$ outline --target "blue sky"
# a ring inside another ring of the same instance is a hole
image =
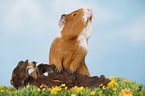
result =
[[[44,63],[48,64],[49,49],[53,41],[60,29],[59,30],[58,22],[62,14],[66,14],[71,12],[84,6],[89,5],[93,9],[95,16],[95,20],[92,35],[89,40],[89,49],[88,53],[86,57],[86,63],[90,72],[92,76],[96,75],[99,76],[103,74],[107,77],[113,76],[116,77],[121,76],[126,78],[130,80],[136,81],[145,85],[145,1],[143,0],[90,0],[40,0],[5,0],[0,0],[0,85],[11,86],[10,81],[13,69],[14,69],[19,61],[29,59],[30,63],[32,60],[39,62],[36,64]]]

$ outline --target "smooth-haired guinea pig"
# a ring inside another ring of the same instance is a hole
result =
[[[57,36],[53,42],[50,49],[49,58],[49,64],[54,64],[56,67],[57,72],[60,72],[64,69],[62,68],[68,69],[70,73],[76,72],[81,73],[81,74],[90,76],[88,69],[85,63],[85,57],[88,51],[88,39],[91,35],[94,21],[93,13],[92,9],[88,6],[83,7],[69,14],[63,14],[59,22],[59,25],[61,29]]]

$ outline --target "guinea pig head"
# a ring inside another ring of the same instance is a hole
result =
[[[59,20],[59,25],[61,29],[61,32],[58,37],[60,38],[63,37],[72,37],[77,36],[81,34],[85,34],[88,36],[85,38],[88,38],[91,34],[92,29],[94,21],[93,12],[91,8],[87,6],[84,7],[79,9],[69,14],[63,14],[61,17],[60,22]]]

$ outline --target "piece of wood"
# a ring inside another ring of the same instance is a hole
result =
[[[79,86],[87,87],[91,89],[97,87],[99,87],[100,84],[103,84],[105,87],[110,81],[110,80],[104,77],[106,76],[102,75],[99,77],[97,76],[89,77],[85,75],[83,75],[79,73],[75,72],[72,74],[69,73],[68,70],[64,69],[63,70],[61,73],[59,73],[54,69],[56,68],[55,65],[41,64],[39,64],[36,68],[36,64],[34,61],[33,64],[28,62],[28,60],[24,61],[26,62],[20,61],[16,67],[13,71],[12,75],[11,84],[17,89],[21,88],[27,85],[27,84],[34,85],[38,86],[38,87],[42,85],[42,84],[48,87],[57,86],[61,86],[59,85],[64,84],[69,88],[71,88],[75,86],[81,87]],[[34,71],[30,74],[28,74],[28,68],[32,68],[33,66]],[[43,74],[46,72],[48,72],[48,75],[46,76]]]

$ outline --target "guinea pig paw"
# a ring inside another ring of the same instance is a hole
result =
[[[73,70],[69,70],[68,73],[70,74],[74,74],[74,71]]]
[[[62,72],[62,68],[57,67],[55,68],[56,72],[61,73]]]

